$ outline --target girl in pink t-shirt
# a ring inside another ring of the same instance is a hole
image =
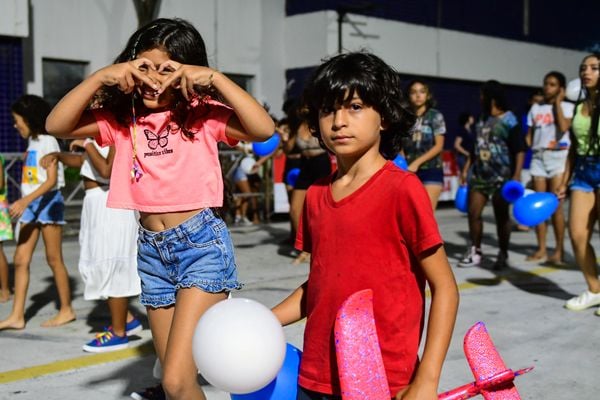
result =
[[[163,368],[163,385],[169,399],[204,399],[192,357],[192,339],[196,323],[208,307],[228,297],[229,291],[239,288],[232,243],[224,223],[211,209],[222,206],[222,175],[218,159],[218,143],[236,144],[238,140],[263,141],[274,133],[274,122],[260,104],[222,73],[209,67],[203,38],[191,24],[179,19],[156,19],[135,32],[114,64],[98,70],[67,94],[52,111],[47,121],[48,131],[57,136],[71,138],[94,137],[100,145],[114,145],[116,150],[110,185],[109,206],[141,211],[138,247],[138,269],[142,284],[141,302],[146,306],[157,354]],[[217,94],[227,102],[227,106],[216,100]],[[90,103],[94,104],[94,111],[87,109]]]

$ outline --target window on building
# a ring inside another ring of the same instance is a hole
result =
[[[43,85],[43,94],[45,99],[53,106],[70,90],[82,81],[86,75],[88,64],[87,62],[44,58],[42,61]]]
[[[233,81],[239,86],[249,93],[252,93],[252,88],[253,76],[250,75],[236,74],[225,73],[227,77]]]

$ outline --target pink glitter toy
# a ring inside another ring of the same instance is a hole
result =
[[[362,400],[366,399],[377,400],[383,399],[387,400],[391,398],[376,330],[373,311],[373,290],[367,289],[355,293],[347,298],[338,311],[335,324],[334,333],[337,361],[343,400]]]
[[[387,400],[391,399],[376,332],[373,310],[373,291],[368,289],[354,293],[343,303],[338,312],[335,325],[335,342],[342,396],[343,400]],[[449,400],[464,400],[481,394],[485,400],[521,400],[513,381],[515,377],[530,371],[533,367],[514,371],[507,369],[482,322],[478,322],[467,331],[464,340],[464,351],[476,381],[441,394],[438,399]]]

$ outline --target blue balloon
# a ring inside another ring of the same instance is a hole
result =
[[[275,379],[267,386],[257,391],[246,394],[231,394],[231,400],[296,400],[297,394],[297,385],[300,361],[302,352],[291,344],[287,343],[286,348],[286,353],[283,365]]]
[[[256,155],[261,156],[267,156],[273,152],[277,149],[279,145],[280,139],[279,135],[275,133],[268,139],[262,142],[254,142],[252,145],[253,151]]]
[[[513,203],[522,197],[523,197],[525,190],[524,186],[519,182],[515,180],[510,180],[505,182],[501,190],[501,194],[506,201],[510,203]]]
[[[468,212],[468,186],[466,185],[461,185],[457,190],[455,197],[455,207],[460,211],[464,213]]]
[[[294,168],[288,171],[286,178],[286,183],[291,186],[295,186],[297,179],[300,173],[300,169],[298,168]]]
[[[399,154],[394,158],[393,162],[396,166],[403,170],[408,170],[408,165],[406,159],[400,154]]]
[[[559,200],[555,194],[547,192],[536,192],[520,198],[513,204],[513,214],[518,223],[526,226],[533,227],[547,220],[555,212],[559,205]]]

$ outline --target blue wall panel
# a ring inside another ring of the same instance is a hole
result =
[[[294,15],[318,11],[346,8],[352,13],[411,23],[496,37],[580,50],[593,50],[600,51],[600,30],[597,23],[600,12],[600,1],[568,2],[561,0],[529,0],[529,20],[525,21],[524,0],[396,0],[392,1],[380,0],[286,0],[286,15]]]
[[[0,36],[0,152],[15,152],[24,151],[26,147],[24,142],[13,127],[13,120],[10,111],[11,104],[23,94],[24,85],[23,78],[23,60],[21,39],[4,37]]]

